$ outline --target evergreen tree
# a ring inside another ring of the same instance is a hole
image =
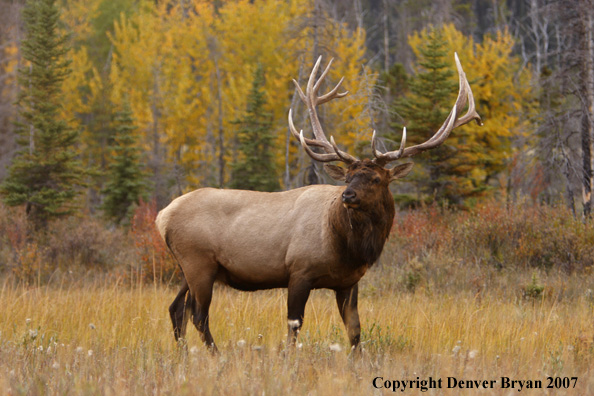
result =
[[[248,98],[246,116],[235,122],[239,127],[238,136],[238,154],[232,165],[232,173],[231,188],[262,191],[276,191],[280,189],[278,178],[275,169],[272,148],[274,138],[271,133],[272,115],[265,110],[266,104],[265,94],[262,90],[264,83],[264,72],[260,64],[255,72],[251,91]]]
[[[112,161],[109,166],[108,175],[108,180],[103,191],[105,197],[102,207],[106,216],[117,224],[130,217],[134,204],[138,204],[141,198],[145,198],[148,188],[146,180],[146,175],[141,166],[141,159],[142,153],[134,130],[136,129],[129,104],[125,102],[123,109],[116,113],[115,120],[115,136],[110,150],[113,154]]]
[[[11,206],[26,205],[27,216],[35,228],[42,228],[50,218],[70,214],[75,208],[75,199],[81,190],[77,187],[83,186],[86,173],[77,157],[76,146],[80,132],[72,128],[60,117],[61,105],[61,84],[70,71],[66,55],[69,49],[67,43],[68,37],[59,33],[59,11],[55,0],[29,0],[26,4],[23,13],[24,26],[26,33],[21,49],[25,64],[18,72],[18,81],[20,91],[17,102],[18,116],[17,131],[20,150],[10,166],[9,173],[0,189],[5,203]]]
[[[446,119],[454,103],[459,86],[453,76],[452,60],[448,58],[447,43],[444,38],[441,29],[434,29],[429,32],[427,43],[419,48],[420,57],[418,64],[421,69],[409,82],[409,92],[405,97],[396,101],[396,111],[405,125],[395,122],[396,134],[392,136],[392,140],[399,141],[403,125],[407,127],[407,144],[411,145],[423,142],[431,138],[438,130]],[[451,202],[460,203],[461,196],[455,185],[456,181],[452,176],[457,172],[451,161],[457,154],[458,148],[453,145],[454,139],[448,139],[443,145],[426,153],[417,159],[422,165],[416,169],[423,169],[427,174],[418,174],[414,179],[423,194],[441,201],[446,200]],[[462,130],[455,130],[457,135],[464,134]]]

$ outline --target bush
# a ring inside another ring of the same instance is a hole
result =
[[[585,222],[575,218],[567,208],[547,205],[520,204],[507,206],[501,203],[491,201],[483,204],[469,211],[457,211],[435,206],[431,206],[405,212],[398,216],[392,232],[393,243],[401,247],[398,261],[403,262],[415,257],[456,257],[465,262],[490,264],[497,268],[541,268],[546,270],[559,269],[568,272],[588,270],[594,263],[594,223],[590,221]]]
[[[29,227],[23,208],[8,208],[0,204],[0,271],[5,274],[10,274],[18,281],[28,284],[44,284],[53,278],[59,278],[64,274],[76,279],[86,272],[105,273],[114,268],[121,267],[126,261],[133,260],[131,245],[123,229],[109,228],[101,221],[89,215],[74,216],[49,222],[45,230],[35,231]]]
[[[155,220],[157,215],[156,204],[155,200],[149,203],[141,201],[134,214],[130,234],[134,244],[138,258],[137,265],[131,269],[136,280],[146,282],[171,283],[169,282],[181,280],[181,274],[177,264],[169,252],[155,225]]]

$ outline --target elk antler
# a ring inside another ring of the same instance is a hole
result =
[[[452,130],[473,120],[476,120],[477,124],[482,125],[481,119],[475,108],[474,98],[471,89],[459,60],[457,53],[455,53],[455,60],[459,76],[459,83],[460,85],[458,97],[452,110],[441,127],[430,139],[423,143],[411,147],[405,148],[406,138],[406,128],[404,128],[400,148],[396,151],[387,152],[383,154],[376,149],[375,131],[373,132],[371,146],[372,144],[372,151],[375,157],[374,162],[383,165],[389,162],[402,158],[411,157],[419,153],[436,147],[442,144],[447,138]],[[469,105],[467,113],[460,118],[456,119],[457,114],[461,113],[468,100]]]
[[[311,73],[306,88],[305,95],[297,81],[293,80],[301,99],[306,105],[309,115],[314,135],[314,139],[308,139],[303,136],[303,131],[297,132],[292,119],[292,111],[290,110],[288,116],[289,127],[293,135],[300,141],[302,146],[309,156],[316,160],[321,162],[340,161],[350,164],[358,160],[349,154],[340,150],[331,136],[330,141],[328,141],[323,130],[317,114],[316,107],[318,104],[322,104],[336,98],[347,96],[348,92],[338,93],[339,88],[342,83],[344,78],[342,78],[334,88],[329,92],[321,96],[317,96],[320,87],[329,70],[332,63],[332,58],[318,80],[315,80],[322,58],[320,55]],[[312,146],[324,148],[325,153],[316,153],[311,148]]]

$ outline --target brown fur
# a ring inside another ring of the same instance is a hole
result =
[[[344,174],[348,186],[316,185],[278,193],[270,193],[204,188],[181,196],[160,212],[156,221],[158,229],[179,263],[185,278],[182,289],[170,307],[170,311],[176,339],[184,336],[189,313],[207,345],[216,350],[208,325],[208,315],[213,283],[217,281],[241,290],[255,290],[284,287],[289,289],[288,303],[289,339],[293,343],[302,324],[304,308],[311,289],[328,288],[336,291],[338,304],[353,347],[358,344],[360,329],[357,311],[357,283],[371,265],[378,259],[391,228],[395,212],[394,205],[388,186],[395,173],[367,160],[353,163],[348,169],[338,168],[338,172]],[[358,202],[345,205],[343,195],[346,191],[355,196]],[[405,164],[406,173],[411,165]]]

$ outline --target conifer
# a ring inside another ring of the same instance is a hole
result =
[[[247,102],[246,116],[234,123],[240,127],[237,134],[238,140],[238,154],[232,165],[232,173],[231,188],[261,191],[278,191],[280,187],[274,164],[273,149],[274,138],[271,132],[272,124],[272,114],[266,111],[266,103],[265,94],[263,90],[264,80],[263,68],[260,64],[255,71],[251,90]]]
[[[135,204],[139,203],[141,198],[146,198],[148,187],[146,179],[146,174],[142,168],[141,161],[142,153],[135,131],[134,119],[128,102],[125,102],[123,108],[115,114],[115,136],[110,150],[113,155],[108,171],[108,180],[103,190],[105,197],[102,208],[106,216],[117,224],[130,217]]]
[[[55,0],[28,0],[23,10],[24,27],[26,34],[21,47],[24,64],[18,71],[18,82],[20,89],[17,102],[18,115],[17,130],[20,149],[9,168],[9,174],[1,186],[0,191],[6,204],[12,206],[25,205],[28,218],[36,229],[43,227],[50,219],[72,213],[76,208],[76,199],[84,182],[86,173],[79,160],[76,148],[79,136],[79,131],[70,127],[60,114],[61,108],[61,84],[71,71],[66,56],[69,50],[67,35],[61,34],[59,27],[60,14]]]
[[[428,140],[434,135],[446,119],[455,100],[458,89],[451,60],[447,58],[449,48],[440,28],[429,31],[427,43],[419,48],[420,56],[418,63],[420,70],[409,82],[409,93],[403,98],[396,101],[396,110],[405,124],[393,123],[397,132],[392,140],[399,141],[403,125],[407,127],[407,141],[409,145],[417,144]],[[415,167],[426,171],[413,179],[425,196],[432,197],[438,201],[446,201],[460,203],[462,197],[457,194],[457,189],[451,185],[455,180],[451,177],[454,171],[451,161],[456,154],[459,149],[453,145],[454,139],[448,139],[445,144],[425,154],[417,159],[421,166]],[[456,130],[457,136],[465,132]]]

